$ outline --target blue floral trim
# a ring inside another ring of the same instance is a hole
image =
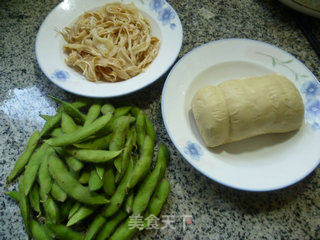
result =
[[[176,24],[171,22],[173,21],[171,20],[175,19],[176,15],[175,11],[168,5],[166,7],[166,1],[164,0],[152,0],[149,2],[149,6],[150,10],[155,11],[158,15],[158,20],[161,22],[163,26],[169,25],[172,30],[173,30],[176,28]]]
[[[307,99],[313,98],[318,96],[319,94],[320,96],[320,85],[313,81],[306,81],[308,82],[304,82],[302,86],[302,91],[305,95]]]
[[[190,141],[187,141],[187,143],[185,147],[184,148],[184,153],[190,156],[193,160],[198,161],[199,161],[201,156],[203,153],[201,147],[197,144]]]
[[[64,82],[68,79],[70,75],[67,71],[59,70],[55,70],[53,74],[52,73],[52,78],[53,78],[60,81]]]

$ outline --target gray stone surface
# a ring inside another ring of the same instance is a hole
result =
[[[125,98],[144,108],[156,126],[158,138],[170,146],[171,158],[167,174],[172,186],[171,193],[162,215],[175,215],[174,229],[150,230],[137,234],[136,239],[266,239],[320,239],[320,172],[319,168],[301,182],[282,190],[264,193],[253,193],[234,190],[220,185],[201,175],[186,162],[171,143],[162,121],[160,101],[165,75],[154,84]],[[53,114],[57,106],[45,95],[49,94],[69,100],[77,98],[60,89],[51,83],[40,70],[35,59],[35,38],[39,27],[44,18],[59,1],[35,1],[1,0],[0,5],[0,149],[0,240],[18,239],[27,239],[17,204],[3,193],[18,187],[15,184],[6,188],[6,179],[16,160],[23,150],[28,138],[35,129],[40,129],[44,122],[39,118],[38,114]],[[226,38],[249,38],[271,43],[291,53],[304,63],[319,79],[320,75],[318,58],[302,33],[297,27],[289,10],[277,1],[271,0],[204,0],[200,1],[192,0],[181,1],[169,0],[170,4],[177,10],[183,25],[184,37],[180,57],[192,49],[206,42]],[[192,215],[192,223],[183,228],[181,215]],[[320,20],[312,20],[316,35],[320,38]]]

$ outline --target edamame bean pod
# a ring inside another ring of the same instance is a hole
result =
[[[131,110],[132,115],[133,115],[136,119],[138,115],[141,110],[137,107],[135,105]]]
[[[98,163],[103,163],[109,161],[118,156],[122,152],[121,150],[117,151],[96,150],[81,149],[70,149],[69,148],[68,153],[72,155],[79,160],[87,162]]]
[[[145,122],[146,130],[146,134],[150,136],[153,141],[155,141],[156,136],[156,132],[152,123],[148,117],[149,116],[145,115]]]
[[[24,168],[25,166],[28,162],[38,143],[40,138],[40,133],[37,131],[35,131],[30,138],[27,144],[27,146],[25,150],[19,158],[16,163],[7,180],[8,183],[12,181]]]
[[[149,171],[152,160],[154,148],[154,142],[147,134],[144,139],[144,143],[142,147],[141,154],[141,155],[135,166],[130,179],[127,186],[129,188],[133,188],[137,183],[143,179],[148,172]]]
[[[70,212],[72,208],[75,204],[75,203],[71,198],[67,198],[67,199],[64,203],[60,204],[60,216],[61,222],[63,222],[67,219]],[[80,208],[80,203],[79,206]]]
[[[72,105],[72,106],[78,109],[85,107],[88,105],[88,101],[84,100],[78,100],[80,101],[76,101],[70,104]]]
[[[89,181],[91,171],[90,169],[86,169],[83,171],[82,172],[78,181],[82,184],[87,184]]]
[[[96,240],[104,240],[108,238],[114,230],[120,223],[122,221],[127,217],[127,213],[125,211],[121,210],[112,218],[108,220],[101,230],[98,234],[96,238]]]
[[[103,185],[103,181],[102,180],[99,176],[95,168],[92,168],[90,176],[88,186],[89,184],[89,189],[92,191],[96,191],[100,189]]]
[[[67,194],[60,188],[58,184],[54,182],[52,185],[51,192],[52,197],[55,199],[60,202],[64,202],[66,200],[67,196]]]
[[[129,240],[138,230],[138,228],[133,228],[130,224],[130,218],[127,218],[125,222],[121,225],[120,225],[109,239],[110,240]]]
[[[126,187],[127,185],[133,170],[133,163],[132,159],[130,159],[128,167],[124,177],[123,178],[119,184],[115,192],[111,197],[109,205],[104,209],[102,214],[106,217],[112,216],[114,214],[119,210],[125,199],[127,193],[126,191]]]
[[[160,167],[155,167],[155,168],[146,178],[139,187],[138,191],[134,199],[132,209],[133,214],[136,215],[141,214],[147,207],[151,196],[155,189],[157,184],[160,179]]]
[[[25,195],[25,191],[22,177],[19,184],[19,203],[21,215],[23,219],[24,224],[27,232],[28,236],[30,236],[30,208],[27,196]]]
[[[59,127],[60,128],[55,128],[50,132],[50,136],[53,137],[58,137],[64,134],[61,128]]]
[[[132,152],[134,144],[134,140],[136,136],[136,132],[134,128],[132,128],[129,133],[127,137],[127,139],[122,156],[121,161],[121,175],[119,180],[121,179],[123,175],[126,170],[130,156]]]
[[[125,204],[125,210],[129,215],[132,211],[133,204],[134,198],[134,192],[131,192],[127,198]]]
[[[73,144],[74,146],[78,148],[89,149],[95,150],[100,149],[107,149],[109,145],[111,138],[112,134],[108,134],[110,135],[105,136],[90,140],[84,142],[78,143]]]
[[[53,116],[47,115],[42,115],[40,114],[39,116],[46,121],[47,121]]]
[[[98,232],[102,227],[105,224],[106,220],[101,214],[97,215],[90,225],[88,230],[85,236],[84,240],[90,240],[94,239],[94,238]]]
[[[19,192],[17,191],[8,191],[10,192],[6,192],[6,196],[7,195],[13,199],[19,202]]]
[[[167,198],[170,191],[170,184],[168,180],[169,179],[163,178],[157,187],[151,199],[149,204],[145,215],[147,216],[152,215],[157,216],[159,215],[164,204]]]
[[[30,226],[32,234],[34,239],[39,240],[50,240],[51,238],[51,237],[47,235],[45,230],[43,226],[35,220],[32,217],[30,221]]]
[[[74,170],[76,172],[80,171],[83,168],[84,164],[80,161],[72,156],[66,155],[64,157],[66,162],[68,166]]]
[[[64,146],[71,145],[71,144],[79,142],[96,133],[108,123],[111,117],[111,114],[107,114],[99,118],[92,123],[85,127],[79,128],[75,131],[73,133],[65,134],[59,137],[53,138],[48,139],[47,142],[49,145],[56,146]]]
[[[60,219],[60,215],[58,207],[55,202],[50,195],[45,195],[45,194],[40,187],[40,196],[43,207],[46,215],[49,220],[56,224],[57,223],[58,223]]]
[[[60,159],[56,155],[51,155],[48,165],[49,167],[49,171],[51,175],[56,182],[62,189],[65,192],[73,198],[83,203],[91,205],[108,203],[109,201],[102,196],[90,191],[89,189],[81,185],[76,179],[71,176],[66,167]]]
[[[126,132],[128,129],[130,123],[129,121],[129,117],[127,116],[120,116],[115,122],[115,129],[110,141],[109,145],[109,149],[113,151],[114,150],[119,150],[123,148],[125,141],[126,136]]]
[[[49,223],[46,223],[47,227],[54,233],[57,238],[57,239],[64,240],[83,240],[83,236],[84,237],[82,234],[75,231],[63,225],[57,225]]]
[[[105,171],[105,167],[103,165],[99,166],[97,166],[99,165],[95,166],[96,171],[98,175],[101,180],[103,179],[104,171]]]
[[[78,202],[75,202],[75,203],[72,208],[71,208],[69,213],[68,218],[69,219],[78,211],[81,206],[82,205]]]
[[[41,200],[45,200],[47,195],[50,193],[52,185],[52,179],[49,172],[48,167],[48,160],[53,151],[49,150],[43,157],[43,159],[40,166],[38,174],[38,180],[40,187],[39,193],[40,192],[42,192],[44,196],[45,197]]]
[[[34,210],[35,211],[38,213],[40,213],[40,200],[39,191],[39,187],[37,183],[34,183],[32,187],[28,196],[29,197],[29,201],[31,206]]]
[[[75,131],[78,127],[71,117],[66,113],[64,112],[62,112],[61,127],[61,128],[64,134],[65,133],[71,133]]]
[[[43,143],[39,149],[35,151],[33,155],[31,156],[30,160],[27,165],[22,179],[23,179],[24,191],[25,195],[29,195],[28,194],[37,176],[38,170],[41,164],[41,162],[44,156],[53,152],[54,151],[48,144],[44,143]]]
[[[78,109],[71,104],[67,102],[54,97],[49,95],[49,97],[56,101],[58,103],[62,105],[65,112],[69,115],[78,123],[82,125],[85,121],[85,115],[81,113]]]
[[[61,121],[62,115],[62,114],[63,113],[59,112],[47,120],[42,129],[40,133],[40,137],[47,135],[50,131],[58,126]]]
[[[106,103],[108,104],[104,104],[101,108],[101,112],[104,116],[105,115],[109,113],[112,113],[113,114],[115,110],[115,108],[111,105],[113,104]]]
[[[96,120],[100,113],[101,107],[101,105],[99,104],[94,104],[89,108],[84,124],[84,126],[86,126],[91,123],[95,120]]]
[[[95,208],[90,207],[86,206],[81,206],[72,216],[67,223],[67,227],[71,226],[79,222],[89,216],[94,212]]]
[[[115,190],[115,182],[113,170],[111,166],[109,166],[105,171],[103,178],[103,187],[104,191],[108,196],[112,196],[114,194]]]
[[[119,107],[115,109],[114,113],[114,117],[118,117],[123,116],[129,113],[132,107],[133,106],[121,106],[123,107]]]
[[[142,149],[144,143],[144,139],[146,134],[146,132],[145,115],[141,109],[140,112],[138,114],[136,121],[137,138],[137,142],[140,149]]]

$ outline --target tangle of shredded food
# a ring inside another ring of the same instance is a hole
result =
[[[107,4],[98,10],[87,12],[80,16],[72,26],[66,28],[60,32],[67,43],[64,45],[64,49],[68,56],[66,60],[67,65],[81,71],[86,78],[93,82],[100,81],[115,82],[129,79],[139,74],[154,60],[158,53],[160,47],[160,43],[159,39],[151,35],[151,28],[149,23],[145,17],[140,13],[133,3],[129,4],[124,4],[116,2]]]

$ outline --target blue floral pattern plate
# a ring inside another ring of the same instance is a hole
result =
[[[160,39],[160,49],[156,58],[144,72],[132,78],[122,82],[112,83],[107,83],[103,82],[97,83],[91,82],[78,72],[70,68],[65,64],[64,60],[66,56],[63,50],[64,39],[57,33],[57,29],[62,29],[70,24],[79,16],[83,13],[102,6],[108,2],[113,2],[113,0],[109,1],[95,0],[64,0],[50,12],[42,24],[37,35],[36,44],[36,55],[39,66],[48,78],[52,82],[63,89],[72,93],[89,97],[113,97],[128,94],[147,86],[155,81],[167,71],[174,62],[180,51],[183,35],[182,26],[178,15],[172,7],[164,0],[120,0],[125,4],[133,2],[136,6],[148,20],[151,26],[152,34]]]
[[[184,56],[173,68],[168,76],[163,89],[161,102],[163,119],[170,138],[180,152],[189,163],[199,171],[213,180],[225,185],[238,189],[252,191],[266,191],[278,189],[291,185],[304,178],[318,166],[320,161],[320,83],[304,64],[288,53],[272,45],[257,41],[245,39],[227,39],[208,43],[193,50]],[[304,102],[305,110],[305,119],[300,131],[282,134],[272,134],[255,137],[241,141],[227,144],[211,149],[205,146],[197,129],[191,110],[191,100],[197,90],[205,85],[215,85],[227,80],[250,76],[266,75],[273,72],[282,74],[292,81],[300,92]]]

